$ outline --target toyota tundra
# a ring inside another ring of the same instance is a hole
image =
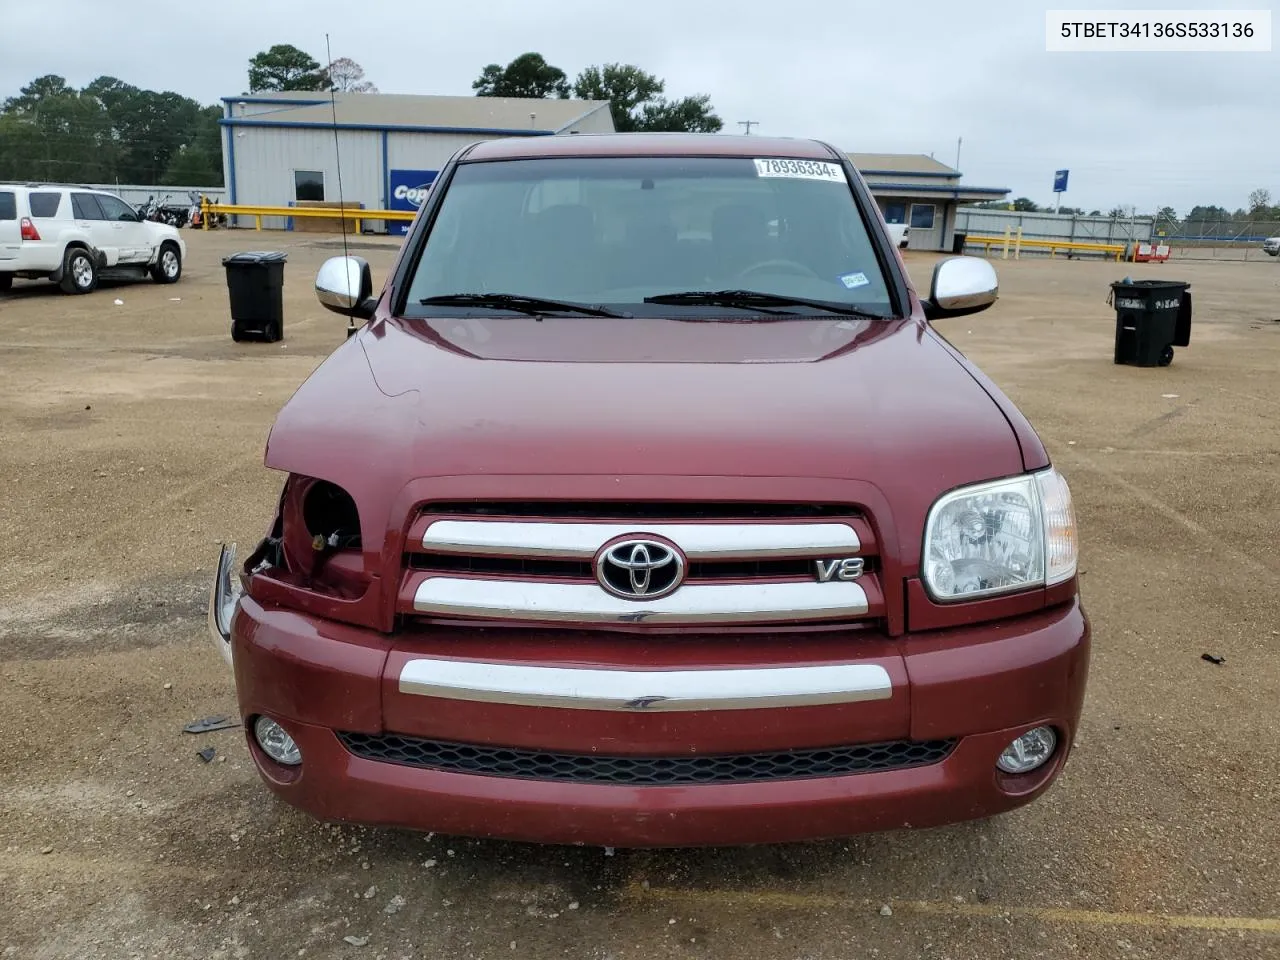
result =
[[[1040,796],[1065,766],[1082,709],[1091,633],[1077,593],[1077,536],[1069,489],[1023,415],[931,324],[991,306],[999,290],[988,261],[957,256],[937,263],[925,297],[915,289],[865,182],[844,154],[820,142],[756,137],[636,134],[515,138],[472,144],[450,159],[427,195],[381,292],[362,258],[336,257],[321,267],[315,285],[321,303],[360,322],[282,409],[267,439],[266,466],[283,474],[282,492],[265,535],[242,563],[224,546],[210,599],[210,632],[233,671],[250,754],[271,790],[316,817],[467,835],[610,846],[673,846],[788,841],[954,822],[1003,812]]]

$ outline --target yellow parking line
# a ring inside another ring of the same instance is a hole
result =
[[[1231,931],[1265,933],[1280,933],[1280,918],[1211,916],[1101,911],[1064,908],[1002,905],[986,903],[904,900],[885,900],[895,912],[985,918],[1016,918],[1090,926],[1132,926],[1165,929],[1179,928],[1212,931]],[[877,910],[881,902],[865,904],[845,898],[826,895],[767,891],[739,891],[646,887],[634,881],[625,890],[625,897],[635,901],[673,902],[688,905],[773,909],[810,910],[818,909]]]

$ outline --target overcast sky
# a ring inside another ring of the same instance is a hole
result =
[[[35,76],[55,72],[77,87],[104,73],[146,88],[171,89],[208,103],[247,90],[247,60],[274,43],[292,43],[324,61],[324,33],[330,33],[334,57],[353,57],[384,93],[465,94],[483,66],[535,50],[573,77],[585,65],[617,61],[636,64],[666,79],[668,96],[708,92],[728,131],[739,132],[738,120],[758,120],[757,134],[819,137],[851,151],[930,153],[954,164],[958,138],[963,138],[959,165],[969,184],[1000,187],[1051,204],[1053,170],[1070,168],[1070,188],[1062,203],[1087,209],[1133,204],[1143,211],[1170,204],[1183,213],[1195,203],[1245,207],[1249,190],[1265,186],[1280,201],[1280,53],[1120,54],[1045,53],[1045,9],[1160,7],[1149,3],[908,0],[733,0],[469,0],[461,3],[346,0],[222,0],[215,4],[61,0],[54,20],[45,1],[0,0],[0,96],[9,96]],[[1186,8],[1255,8],[1276,10],[1274,0],[1197,1]]]

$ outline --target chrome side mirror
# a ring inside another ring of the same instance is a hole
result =
[[[317,274],[314,288],[319,302],[328,309],[347,316],[363,319],[367,319],[372,316],[376,303],[373,299],[373,290],[371,270],[367,261],[359,257],[346,256],[330,258],[323,263]]]
[[[929,299],[923,304],[926,315],[930,320],[974,313],[985,309],[998,299],[998,278],[992,265],[983,258],[962,256],[943,260],[935,266],[931,282]]]

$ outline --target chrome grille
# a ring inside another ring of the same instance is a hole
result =
[[[408,534],[400,612],[419,616],[549,624],[776,625],[792,622],[829,623],[882,616],[883,601],[874,564],[875,544],[871,529],[853,508],[796,504],[501,502],[497,503],[436,503],[424,508]],[[603,549],[631,538],[650,538],[683,566],[681,586],[660,597],[630,596],[613,581],[614,568],[609,568],[608,590],[601,586],[594,565]],[[869,561],[860,580],[819,582],[816,561],[856,557]]]

